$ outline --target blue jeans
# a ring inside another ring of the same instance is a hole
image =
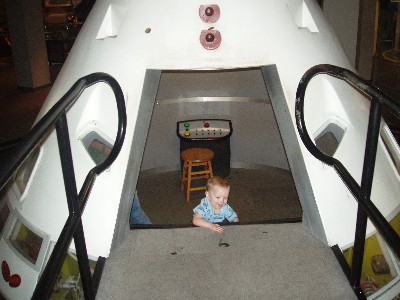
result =
[[[152,224],[150,220],[146,214],[141,208],[137,192],[135,192],[133,203],[130,216],[130,224]]]

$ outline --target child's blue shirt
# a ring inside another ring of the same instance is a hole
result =
[[[214,210],[208,198],[203,198],[198,206],[193,209],[193,212],[198,214],[201,215],[202,219],[212,223],[218,223],[223,222],[226,218],[229,222],[233,222],[237,217],[237,215],[235,211],[227,204],[223,206],[218,214],[214,212]]]

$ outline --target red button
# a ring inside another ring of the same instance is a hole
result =
[[[204,127],[207,128],[209,127],[209,123],[204,123]]]

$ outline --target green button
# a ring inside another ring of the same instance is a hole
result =
[[[190,122],[185,122],[184,125],[185,127],[189,127],[190,126]]]

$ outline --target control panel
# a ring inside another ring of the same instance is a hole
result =
[[[178,136],[182,139],[193,140],[212,140],[223,139],[229,137],[232,133],[232,125],[230,120],[218,119],[198,119],[196,120],[191,120],[181,121],[177,123],[177,132]]]

